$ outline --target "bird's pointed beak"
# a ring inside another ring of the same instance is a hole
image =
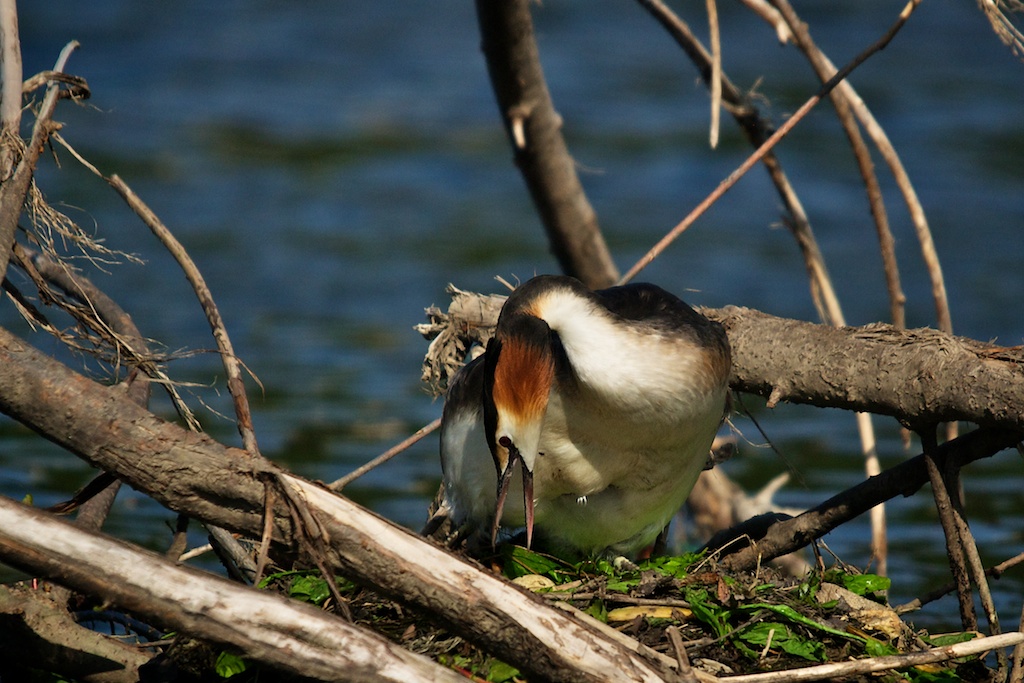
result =
[[[524,502],[527,548],[531,547],[534,523],[534,496],[533,473],[527,466],[518,449],[515,445],[510,442],[506,445],[509,455],[506,467],[502,471],[498,480],[495,516],[492,528],[492,547],[496,545],[497,535],[514,468],[517,462],[521,463]]]

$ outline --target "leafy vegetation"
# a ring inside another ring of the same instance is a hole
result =
[[[670,656],[674,654],[666,629],[672,625],[679,630],[691,662],[698,667],[711,664],[716,671],[751,672],[794,668],[815,663],[890,655],[971,640],[976,633],[932,634],[915,631],[884,604],[890,579],[841,567],[814,572],[801,579],[788,578],[764,567],[755,574],[733,575],[722,573],[712,560],[700,554],[656,558],[619,569],[613,561],[597,560],[574,564],[517,546],[505,545],[484,562],[510,580],[551,600],[564,602]],[[339,577],[336,583],[354,618],[415,652],[424,654],[477,682],[512,683],[525,680],[516,668],[490,656],[421,615]],[[275,572],[261,581],[260,588],[282,592],[293,598],[329,610],[336,609],[325,579],[315,570]],[[921,666],[874,676],[870,680],[917,683],[938,683],[977,678],[985,665],[975,658],[942,665]],[[235,680],[258,680],[258,667],[230,653],[222,651],[215,662],[217,675]],[[850,605],[860,597],[867,602]],[[878,615],[891,618],[879,622]]]

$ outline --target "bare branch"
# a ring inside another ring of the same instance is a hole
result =
[[[459,634],[539,680],[603,681],[612,676],[618,680],[659,681],[671,676],[670,668],[661,659],[633,651],[567,615],[543,606],[543,601],[456,558],[414,534],[321,487],[288,474],[261,457],[243,457],[240,450],[225,447],[206,436],[189,432],[162,420],[126,400],[116,388],[103,387],[75,373],[0,328],[0,411],[31,427],[92,464],[116,472],[126,482],[170,508],[212,524],[257,537],[262,533],[266,484],[280,479],[295,491],[322,532],[329,567],[347,577],[433,614]],[[273,508],[272,534],[279,551],[294,553],[298,532],[282,501]]]
[[[716,201],[737,183],[739,179],[788,133],[822,98],[828,94],[855,69],[871,56],[888,45],[909,18],[914,9],[920,4],[921,0],[910,0],[901,12],[896,21],[881,38],[858,55],[824,84],[818,92],[808,100],[751,155],[677,225],[671,230],[620,279],[620,283],[628,282],[651,262],[713,205]]]
[[[465,681],[461,676],[366,629],[359,628],[318,609],[274,593],[252,589],[167,560],[154,553],[137,549],[124,543],[78,529],[9,499],[0,498],[0,555],[4,561],[93,595],[99,595],[123,608],[147,615],[165,627],[243,649],[248,658],[269,664],[277,670],[325,681],[354,680],[379,682],[420,680]]]
[[[20,143],[20,132],[22,97],[22,67],[16,0],[0,0],[0,80],[0,140],[0,182],[6,182],[14,170]],[[0,269],[0,277],[4,271]]]
[[[928,456],[918,455],[850,488],[796,517],[775,523],[752,545],[734,545],[724,549],[728,553],[720,563],[729,570],[751,570],[759,564],[801,548],[844,523],[862,514],[879,503],[899,495],[909,496],[929,481]],[[962,466],[979,459],[989,457],[1018,443],[1024,433],[1018,430],[992,429],[980,429],[938,446],[935,461],[940,469],[950,460]],[[729,537],[721,537],[710,541],[709,546],[723,546]],[[729,538],[743,532],[742,527],[730,531]]]
[[[417,431],[413,434],[375,458],[361,466],[347,475],[336,480],[329,485],[330,489],[339,492],[350,483],[380,465],[388,461],[440,427],[441,419],[437,418]]]
[[[219,310],[201,273],[182,245],[162,222],[120,177],[116,174],[106,179],[167,249],[179,264],[193,288],[206,315],[219,351],[227,377],[227,385],[235,406],[237,426],[243,441],[243,446],[248,453],[254,456],[259,453],[242,375],[241,365],[235,353]]]
[[[889,415],[913,426],[961,420],[987,425],[1024,430],[1024,350],[1020,347],[999,347],[925,328],[902,330],[880,323],[857,327],[836,328],[779,318],[745,308],[730,307],[703,312],[726,325],[733,351],[733,389],[768,397],[770,405],[784,401]]]
[[[803,257],[810,283],[811,297],[823,322],[845,326],[845,318],[811,225],[804,209],[774,153],[769,151],[762,160],[788,212],[783,222],[793,235]],[[717,85],[737,122],[756,148],[767,139],[770,126],[762,117],[749,98],[743,97],[724,74],[715,75],[711,56],[684,22],[660,0],[639,0],[673,37],[697,66],[705,82],[713,91]],[[870,415],[857,414],[857,423],[868,476],[873,476],[880,471],[876,450],[876,439]],[[886,538],[884,505],[872,510],[872,552],[879,574],[886,574]],[[778,29],[782,43],[793,37],[779,12],[762,0],[749,0],[746,4]],[[837,89],[848,85],[845,80]]]
[[[615,282],[618,273],[600,230],[595,213],[585,195],[561,132],[562,120],[555,110],[544,77],[534,36],[529,0],[510,0],[499,2],[477,0],[476,5],[484,53],[491,81],[513,150],[515,162],[523,176],[548,235],[549,241],[563,271],[576,277],[592,287],[605,287]]]
[[[44,661],[49,672],[85,681],[102,681],[106,683],[138,683],[140,679],[139,669],[153,658],[153,653],[87,628],[76,622],[66,607],[68,589],[30,590],[22,585],[0,585],[0,629],[4,634],[0,649],[6,676],[12,666],[20,665],[34,669]],[[0,498],[0,505],[8,502]]]
[[[839,121],[849,141],[866,190],[870,210],[877,232],[890,301],[891,322],[898,327],[905,327],[905,296],[902,290],[895,252],[895,246],[880,186],[869,151],[854,117],[851,94],[855,91],[846,80],[830,94]],[[800,20],[787,0],[771,0],[788,24],[796,44],[806,57],[820,80],[824,82],[834,74],[836,70],[813,41],[806,24]]]
[[[867,673],[893,670],[947,661],[1013,646],[1024,642],[1024,633],[1010,633],[986,638],[978,638],[953,645],[935,648],[922,652],[876,657],[846,662],[830,663],[791,670],[733,676],[726,678],[731,683],[797,683],[806,681],[845,680],[849,677]]]
[[[903,614],[917,610],[930,603],[956,590],[955,584],[950,583],[930,591],[923,596],[914,599],[907,603],[893,607],[897,614]],[[999,579],[1006,570],[1019,564],[1024,561],[1024,553],[1020,553],[984,571],[985,575],[992,578]]]
[[[60,94],[60,82],[52,82],[40,106],[33,129],[32,138],[14,169],[13,174],[0,185],[0,281],[5,276],[18,223],[34,173],[35,166],[49,136],[56,126],[51,119]],[[72,51],[78,47],[78,41],[72,41],[66,45],[60,54],[53,71],[62,71]],[[19,109],[21,98],[19,81],[17,98]],[[4,91],[4,102],[10,102],[10,95]]]
[[[951,574],[954,580],[958,599],[962,626],[965,631],[977,630],[977,620],[965,557],[964,540],[958,532],[952,507],[950,488],[943,474],[944,467],[938,465],[937,443],[934,424],[919,431],[924,451],[924,461],[944,536]]]
[[[1012,23],[1007,13],[1019,12],[1024,10],[1024,4],[1017,0],[979,0],[978,5],[989,21],[994,31],[1001,41],[1010,48],[1012,53],[1019,58],[1024,59],[1024,33]]]
[[[722,97],[722,63],[721,46],[717,5],[717,0],[706,0],[712,59],[710,83],[711,107],[711,114],[709,138],[709,144],[712,149],[718,146]]]

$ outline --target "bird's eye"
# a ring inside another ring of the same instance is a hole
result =
[[[505,448],[509,448],[513,445],[511,439],[507,436],[502,436],[498,441],[499,445]]]

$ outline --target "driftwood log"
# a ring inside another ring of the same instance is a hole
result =
[[[250,659],[266,663],[280,671],[324,681],[356,680],[405,682],[415,680],[464,681],[457,673],[365,629],[360,628],[311,606],[269,591],[260,591],[170,561],[158,555],[83,529],[70,523],[8,499],[0,498],[0,559],[116,603],[121,608],[147,615],[167,627],[213,641],[238,647]],[[106,648],[135,650],[136,660],[147,661],[142,652],[95,633],[95,639]],[[97,665],[125,657],[120,651]]]
[[[209,523],[259,538],[262,533],[265,505],[271,509],[273,537],[282,553],[297,552],[300,536],[320,545],[331,569],[404,603],[414,605],[442,619],[456,633],[495,654],[537,680],[604,681],[611,675],[618,680],[649,681],[671,680],[675,675],[664,657],[637,644],[633,648],[577,617],[547,606],[539,599],[457,558],[408,531],[317,485],[292,476],[265,460],[164,421],[128,400],[120,388],[100,385],[72,371],[6,331],[0,329],[0,410],[99,468],[117,473],[122,480],[172,509]],[[80,587],[104,595],[103,586],[91,583]],[[294,521],[285,500],[302,511]],[[77,588],[75,576],[54,576]]]

